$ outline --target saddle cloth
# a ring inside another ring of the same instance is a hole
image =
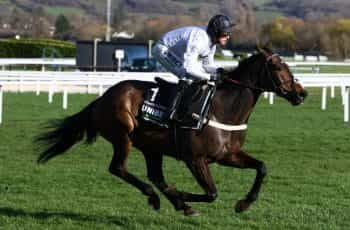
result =
[[[169,118],[170,111],[169,110],[177,93],[177,84],[156,77],[157,86],[148,90],[145,95],[145,100],[141,107],[141,117],[144,121],[149,122],[161,127],[165,128],[169,128],[172,121]],[[189,128],[194,129],[201,120],[193,119],[192,114],[198,114],[199,116],[205,113],[208,109],[209,99],[212,86],[204,84],[199,87],[193,87],[193,91],[185,94],[183,98],[180,103],[188,103],[189,106],[185,115],[185,119],[179,123],[176,124],[182,128]],[[187,102],[185,100],[191,100]]]

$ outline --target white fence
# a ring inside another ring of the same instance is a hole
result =
[[[21,92],[25,90],[35,91],[38,95],[43,89],[48,92],[48,102],[51,103],[53,99],[53,95],[58,92],[63,92],[63,100],[62,105],[65,110],[68,105],[68,92],[73,92],[74,90],[84,91],[87,93],[97,93],[101,96],[105,89],[123,80],[131,79],[134,80],[153,81],[155,76],[162,77],[172,81],[176,81],[176,77],[169,73],[161,73],[115,72],[57,72],[49,71],[45,72],[37,71],[0,71],[0,85],[4,86],[0,88],[0,124],[2,120],[2,94],[5,89],[4,88],[8,89],[12,86],[17,88],[14,90]],[[325,111],[327,102],[327,88],[331,88],[331,97],[334,97],[335,87],[341,87],[341,93],[344,109],[344,122],[349,122],[349,98],[350,74],[297,74],[296,76],[305,87],[323,87],[321,109]],[[269,101],[272,105],[274,96],[270,93]]]
[[[76,67],[76,62],[75,58],[0,58],[0,65],[2,70],[5,70],[7,66],[16,66],[21,65],[19,66],[37,65],[41,65],[42,72],[43,71],[45,71],[45,67],[48,66],[60,66]]]
[[[132,79],[136,80],[153,81],[155,76],[159,76],[176,81],[176,77],[169,73],[159,73],[103,72],[61,72],[45,71],[45,66],[63,66],[76,67],[76,60],[73,58],[25,58],[21,59],[15,58],[0,58],[0,65],[3,71],[0,71],[0,125],[2,121],[2,104],[3,100],[2,95],[5,87],[6,91],[10,87],[16,87],[17,91],[21,92],[25,90],[36,91],[37,96],[43,90],[48,91],[48,100],[51,104],[55,92],[63,92],[63,108],[67,108],[68,104],[68,92],[76,90],[80,91],[84,90],[88,93],[97,93],[101,96],[105,89],[123,80]],[[323,87],[321,109],[325,111],[327,103],[327,88],[331,88],[331,97],[334,98],[335,87],[341,87],[341,92],[342,100],[344,107],[344,121],[349,122],[349,98],[350,74],[322,74],[314,73],[312,74],[295,74],[305,87]],[[344,62],[287,62],[291,68],[306,68],[313,70],[322,66],[350,66],[350,63]],[[6,71],[6,66],[12,66],[19,65],[25,66],[30,65],[42,65],[42,72],[38,71]],[[233,67],[238,65],[238,61],[217,61],[217,66],[231,66]],[[266,98],[269,94],[269,102],[273,105],[274,97],[273,93],[266,94]]]
[[[286,61],[286,62],[290,67],[305,66],[313,67],[320,66],[349,66],[350,68],[350,62],[334,62],[328,61],[324,62],[314,61],[306,61],[308,62],[300,61]],[[236,66],[238,65],[238,61],[215,61],[215,63],[219,66]]]
[[[76,66],[76,62],[75,58],[0,58],[0,66],[20,65],[61,65],[72,66]]]
[[[42,65],[45,70],[45,66],[54,65],[61,66],[65,66],[76,67],[76,58],[0,58],[0,65],[4,71],[6,66],[10,66],[21,65],[25,66],[30,65]],[[306,62],[300,61],[299,62],[293,61],[287,61],[287,64],[291,67],[306,66],[310,67],[329,66],[350,66],[350,62],[336,62],[322,61],[320,62],[316,61],[312,62],[310,61]],[[223,61],[216,61],[217,66],[231,66],[233,67],[238,65],[238,61],[232,60],[227,60]]]

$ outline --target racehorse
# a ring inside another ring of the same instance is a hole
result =
[[[207,119],[221,125],[212,127],[207,124],[200,132],[191,130],[183,130],[181,147],[183,154],[177,155],[173,149],[177,148],[171,128],[162,128],[149,125],[139,118],[140,108],[144,102],[146,92],[157,83],[128,80],[119,83],[108,89],[103,95],[92,102],[79,112],[52,124],[52,129],[40,135],[37,141],[44,142],[48,148],[40,154],[37,163],[43,163],[58,155],[62,154],[77,142],[86,137],[86,143],[92,143],[99,134],[112,144],[114,152],[109,168],[109,172],[139,189],[148,199],[148,203],[157,211],[160,207],[160,201],[159,197],[151,185],[141,180],[127,170],[127,160],[132,146],[136,147],[144,156],[147,168],[147,175],[149,179],[173,205],[176,210],[181,210],[188,216],[200,214],[189,206],[187,202],[213,202],[217,197],[217,191],[208,166],[211,163],[217,163],[221,165],[244,169],[255,169],[257,173],[253,184],[246,197],[238,201],[235,206],[235,212],[243,212],[257,199],[266,171],[264,162],[253,158],[240,148],[244,145],[246,130],[233,131],[228,128],[248,123],[249,117],[261,94],[265,91],[270,91],[287,100],[293,105],[298,105],[303,102],[307,94],[300,83],[296,81],[287,64],[276,54],[266,48],[259,48],[257,53],[239,63],[238,67],[226,73],[223,81],[218,84],[216,92],[212,99]],[[175,157],[184,162],[204,191],[204,194],[197,194],[180,191],[174,186],[168,186],[163,175],[162,166],[163,155]]]

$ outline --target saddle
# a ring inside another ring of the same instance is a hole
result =
[[[192,129],[196,130],[201,129],[203,120],[207,115],[209,108],[210,100],[213,95],[215,90],[215,86],[201,83],[192,83],[185,91],[179,106],[182,119],[180,120],[171,120],[169,116],[171,112],[170,108],[174,101],[178,91],[177,84],[170,82],[158,77],[155,78],[156,83],[156,87],[146,90],[144,102],[141,107],[141,119],[163,128],[168,128],[171,126],[176,126],[183,129]]]

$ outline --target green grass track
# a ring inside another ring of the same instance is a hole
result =
[[[153,211],[147,204],[146,198],[134,188],[109,174],[107,169],[112,155],[112,147],[100,137],[93,146],[76,145],[66,154],[56,158],[45,165],[37,165],[35,162],[39,152],[31,140],[42,130],[42,122],[75,113],[96,97],[95,95],[69,94],[69,108],[65,112],[61,107],[62,95],[55,95],[53,104],[47,104],[47,93],[36,96],[32,93],[4,93],[3,123],[0,127],[0,230],[16,229],[145,229],[264,229],[268,230],[295,229],[350,229],[350,125],[343,123],[343,111],[338,90],[336,99],[329,99],[327,111],[321,111],[321,89],[312,89],[304,105],[295,108],[282,99],[277,99],[275,105],[269,105],[266,99],[261,98],[250,120],[247,141],[244,147],[251,155],[266,162],[268,174],[257,202],[246,213],[238,214],[233,212],[234,203],[245,196],[254,180],[255,172],[251,170],[244,170],[222,167],[214,164],[210,166],[218,189],[219,198],[211,204],[199,203],[191,205],[202,214],[198,217],[189,218],[174,210],[168,201],[161,195],[161,210]],[[202,192],[182,162],[166,157],[164,166],[165,175],[169,184],[176,184],[179,189],[194,192]],[[129,159],[129,170],[146,181],[144,159],[134,149]]]

